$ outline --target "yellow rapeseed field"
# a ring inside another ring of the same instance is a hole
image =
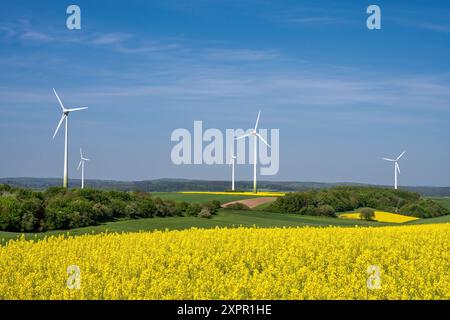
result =
[[[195,194],[216,195],[228,195],[249,196],[255,196],[272,197],[276,197],[285,196],[285,193],[281,192],[259,192],[255,193],[251,192],[214,192],[204,191],[206,192],[198,191],[186,191],[182,192],[178,192],[181,194]]]
[[[387,212],[379,211],[375,211],[374,218],[374,220],[381,222],[399,223],[403,223],[416,220],[419,219],[419,218],[398,214]],[[360,219],[360,213],[355,212],[357,213],[349,213],[341,214],[340,217],[345,218],[356,219]]]
[[[35,242],[22,239],[9,242],[0,248],[0,299],[450,299],[450,224],[424,225],[372,228],[368,227],[348,228],[329,227],[325,228],[279,228],[193,229],[181,231],[159,231],[143,233],[87,235],[74,237],[52,237]],[[70,265],[81,273],[69,282],[67,270]]]

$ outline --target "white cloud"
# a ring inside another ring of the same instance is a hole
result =
[[[100,34],[93,37],[90,41],[91,44],[96,45],[106,45],[117,44],[122,43],[132,38],[133,36],[132,34],[126,33],[103,33],[105,34]]]

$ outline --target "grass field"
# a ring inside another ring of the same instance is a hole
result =
[[[179,192],[179,194],[184,194],[205,195],[219,195],[232,196],[236,195],[241,196],[262,197],[278,197],[283,196],[286,194],[283,192],[279,192],[263,191],[255,193],[251,192],[225,192],[214,192],[192,191],[186,191],[184,192]]]
[[[448,209],[450,209],[450,197],[433,197],[430,199],[432,199]]]
[[[93,233],[95,234],[107,231],[112,232],[131,232],[161,230],[177,230],[193,228],[233,227],[246,226],[251,227],[253,226],[262,227],[328,226],[354,227],[355,225],[362,226],[381,226],[390,224],[375,222],[339,219],[325,217],[303,216],[291,214],[273,213],[261,211],[236,211],[221,209],[217,215],[210,219],[205,219],[194,217],[175,217],[153,218],[130,220],[123,220],[105,223],[97,226],[73,229],[69,231],[50,231],[42,233],[25,233],[26,239],[40,239],[46,236],[65,234],[77,235]],[[0,231],[0,241],[3,243],[10,240],[19,237],[22,233]]]
[[[406,224],[429,224],[446,223],[450,223],[450,215],[448,215],[444,216],[426,219],[420,219],[409,222]]]
[[[162,193],[155,192],[150,194],[156,197],[159,197],[164,200],[184,201],[191,203],[204,203],[216,200],[220,201],[221,203],[225,203],[237,200],[242,200],[256,197],[253,195],[246,195],[224,194],[204,194],[178,193],[172,192]]]
[[[325,217],[303,216],[291,214],[275,213],[266,211],[270,203],[265,203],[249,211],[234,211],[221,209],[217,215],[210,219],[205,219],[194,217],[176,217],[154,218],[130,220],[121,220],[110,222],[95,226],[73,229],[69,231],[64,231],[60,230],[41,233],[29,233],[25,234],[26,239],[41,239],[47,236],[66,234],[73,235],[108,232],[129,232],[163,230],[167,229],[172,230],[179,230],[193,228],[202,228],[252,226],[267,228],[272,227],[330,226],[348,227],[363,226],[371,226],[376,227],[394,225],[394,223],[371,221],[365,221],[349,219],[341,219]],[[218,200],[222,203],[238,200],[254,198],[254,196],[244,196],[221,194],[192,194],[170,193],[153,193],[154,196],[158,196],[163,199],[180,201],[204,203],[214,200]],[[450,215],[447,216],[429,219],[421,219],[405,223],[406,224],[417,224],[450,223]],[[18,238],[22,233],[0,231],[0,243],[4,243],[12,239]],[[438,198],[434,199],[450,206],[450,198]]]

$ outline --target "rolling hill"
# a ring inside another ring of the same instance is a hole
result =
[[[157,179],[153,180],[133,181],[97,180],[86,180],[86,186],[98,189],[112,189],[126,191],[167,192],[182,191],[222,191],[230,188],[230,181],[224,181],[198,180],[180,179]],[[298,191],[310,189],[320,189],[329,188],[337,186],[374,186],[355,183],[331,183],[309,182],[287,181],[258,181],[259,190],[284,191]],[[23,177],[21,178],[0,178],[0,184],[8,184],[14,187],[31,188],[31,189],[42,190],[52,186],[60,186],[62,182],[60,178],[33,178]],[[419,193],[423,196],[433,196],[437,197],[450,196],[450,187],[414,186],[409,186],[405,187],[401,187],[401,189]],[[252,181],[236,181],[237,188],[243,190],[251,190],[252,186]],[[77,179],[71,179],[68,187],[78,187],[81,182]],[[381,188],[387,186],[377,186]]]

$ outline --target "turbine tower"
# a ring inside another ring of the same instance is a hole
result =
[[[88,109],[87,107],[76,108],[66,109],[64,106],[55,89],[53,88],[54,93],[62,109],[62,115],[57,127],[54,133],[53,138],[54,139],[63,121],[65,121],[65,137],[64,160],[64,171],[63,186],[64,188],[68,188],[68,117],[70,112]]]
[[[394,187],[396,191],[398,188],[398,174],[400,174],[400,168],[398,162],[403,155],[404,155],[406,151],[403,151],[396,159],[384,158],[382,158],[383,160],[391,162],[394,162],[394,180],[395,178]]]
[[[257,148],[258,140],[260,140],[270,148],[270,146],[265,140],[257,131],[258,124],[260,116],[261,111],[259,111],[258,114],[255,126],[251,133],[243,135],[237,138],[236,139],[236,140],[252,136],[254,137],[254,155],[253,159],[254,163],[254,170],[253,192],[257,194],[257,169],[256,171],[257,163]]]
[[[232,155],[229,165],[232,166],[232,191],[236,190],[235,189],[235,164],[236,156],[234,155]]]
[[[83,157],[82,149],[80,147],[80,161],[77,170],[79,170],[81,165],[81,170],[82,175],[81,180],[81,189],[84,189],[84,165],[85,161],[90,161],[90,159],[86,158]]]

